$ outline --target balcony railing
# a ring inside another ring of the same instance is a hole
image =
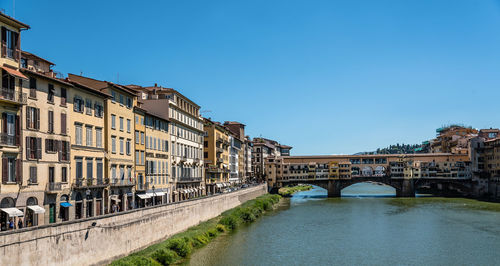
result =
[[[15,146],[19,146],[19,136],[15,136],[9,135],[6,133],[0,133],[0,144],[7,145]]]
[[[60,182],[50,182],[47,184],[47,188],[46,190],[50,192],[61,191],[62,189],[62,183]]]
[[[5,88],[5,87],[1,89],[0,99],[11,101],[16,103],[25,104],[26,104],[27,100],[27,98],[26,93],[24,93],[7,88]]]
[[[111,181],[111,186],[134,186],[135,184],[135,180],[123,179],[116,178],[112,178]]]
[[[83,178],[79,179],[76,179],[76,180],[73,186],[76,188],[89,187],[93,187],[106,186],[109,182],[109,180],[108,179],[96,178]]]

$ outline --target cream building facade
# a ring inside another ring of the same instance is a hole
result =
[[[22,169],[22,137],[21,126],[22,106],[26,104],[26,94],[22,92],[22,88],[26,83],[28,78],[20,72],[21,45],[21,31],[29,28],[29,26],[6,15],[0,12],[1,43],[0,56],[0,64],[2,75],[1,81],[0,112],[2,114],[0,142],[0,150],[2,174],[2,181],[0,187],[0,230],[6,230],[9,219],[18,219],[31,209],[27,206],[36,206],[43,205],[43,189],[38,186],[34,187],[28,187],[28,180],[23,176]],[[43,214],[38,217],[33,218],[33,224],[43,219]]]

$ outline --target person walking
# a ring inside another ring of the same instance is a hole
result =
[[[13,220],[11,217],[9,220],[9,230],[11,230],[15,229],[15,225]]]
[[[18,223],[18,229],[24,228],[23,227],[23,222],[22,218],[19,218]]]

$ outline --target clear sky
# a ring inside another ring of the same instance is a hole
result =
[[[373,0],[317,1],[269,0],[233,1],[38,1],[16,0],[14,16],[32,27],[22,35],[22,48],[56,63],[56,70],[65,73],[73,73],[125,84],[160,85],[177,89],[200,105],[206,116],[218,121],[235,120],[247,124],[246,133],[253,137],[262,136],[293,146],[292,154],[346,154],[371,150],[397,143],[417,143],[435,136],[435,129],[447,123],[463,123],[478,128],[500,127],[500,2],[491,0],[409,0],[377,1]],[[13,0],[0,0],[1,6],[9,15],[13,15]]]

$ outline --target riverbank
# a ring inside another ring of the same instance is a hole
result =
[[[111,265],[166,265],[175,264],[181,262],[193,252],[193,250],[203,247],[220,234],[233,231],[241,225],[253,222],[265,212],[271,210],[276,203],[278,203],[281,197],[277,195],[266,194],[252,200],[247,201],[240,206],[227,211],[215,218],[199,224],[173,236],[162,242],[130,255],[112,262]]]
[[[311,190],[313,187],[310,185],[296,185],[298,186],[289,187],[285,187],[281,188],[278,190],[278,194],[284,197],[290,197],[295,193],[300,191],[304,191]]]

